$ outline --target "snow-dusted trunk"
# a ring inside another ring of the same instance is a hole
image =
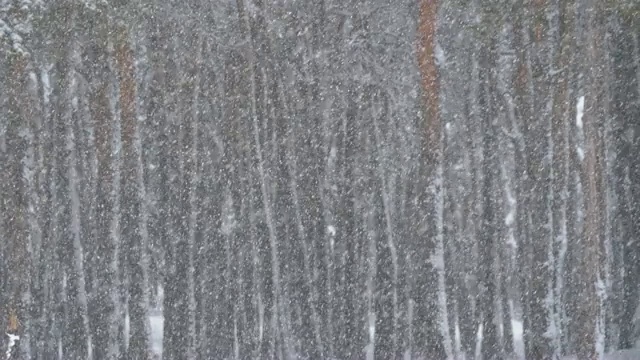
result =
[[[68,254],[71,258],[72,269],[70,269],[70,278],[74,283],[76,293],[75,295],[78,308],[71,311],[78,311],[79,314],[68,315],[72,317],[79,316],[81,321],[78,324],[84,333],[85,340],[83,340],[87,355],[87,359],[91,359],[91,340],[89,328],[88,309],[88,302],[86,290],[84,263],[84,253],[81,232],[81,200],[79,190],[79,183],[80,179],[77,170],[77,157],[75,124],[72,123],[79,120],[70,114],[69,121],[66,130],[66,148],[68,152],[67,160],[68,180],[70,203],[70,229],[71,243],[69,244],[72,250]],[[72,94],[72,107],[76,107],[77,101],[76,94]],[[76,90],[75,86],[71,86],[71,89]],[[77,109],[72,109],[75,114]],[[71,328],[66,329],[71,331]]]
[[[442,133],[439,104],[440,99],[438,66],[436,57],[437,43],[436,37],[437,29],[438,0],[422,0],[419,4],[418,39],[418,64],[422,81],[424,108],[420,128],[419,176],[417,186],[417,203],[416,214],[420,220],[415,224],[417,228],[414,236],[412,250],[415,254],[411,260],[415,267],[410,270],[413,282],[412,299],[415,306],[413,345],[412,353],[435,358],[446,358],[452,356],[452,343],[447,323],[444,262],[443,264],[443,177],[442,156],[443,152]]]
[[[358,260],[369,255],[369,249],[365,247],[364,219],[367,215],[358,216],[359,191],[357,173],[360,168],[358,161],[358,150],[361,146],[358,135],[362,125],[357,116],[357,106],[360,98],[348,98],[343,101],[345,109],[340,120],[340,136],[342,145],[339,157],[340,178],[337,182],[341,185],[338,194],[339,200],[336,205],[335,214],[336,218],[342,219],[341,223],[328,234],[330,262],[328,266],[333,298],[326,298],[331,305],[331,323],[329,330],[332,334],[333,356],[338,358],[354,356],[360,352],[367,342],[365,334],[369,333],[371,313],[365,312],[370,308],[372,296],[367,281],[372,277],[371,269]],[[355,96],[351,87],[345,92],[351,96]]]
[[[571,1],[566,5],[568,46],[570,54],[567,67],[569,71],[568,77],[569,121],[570,132],[569,137],[569,163],[565,171],[568,179],[567,185],[569,196],[567,203],[567,251],[565,255],[565,265],[563,287],[563,296],[562,301],[565,308],[562,315],[564,335],[561,342],[563,353],[575,353],[578,342],[578,332],[574,330],[579,326],[578,320],[575,315],[579,306],[580,293],[582,285],[580,281],[578,271],[582,246],[581,242],[584,234],[584,198],[583,193],[584,183],[580,172],[584,156],[585,142],[582,122],[584,113],[584,69],[580,59],[584,57],[582,53],[575,50],[583,43],[583,30],[582,2]]]
[[[34,330],[31,311],[33,307],[32,290],[38,287],[34,269],[38,262],[40,242],[40,229],[37,219],[37,194],[35,180],[39,169],[35,168],[35,150],[34,137],[38,122],[37,104],[36,77],[33,71],[33,60],[28,51],[31,45],[28,37],[32,18],[32,10],[31,3],[3,3],[0,24],[0,35],[3,39],[0,43],[2,76],[0,82],[3,88],[0,92],[0,157],[3,184],[0,188],[0,225],[3,229],[0,233],[0,293],[0,327],[2,334],[0,341],[0,356],[10,358],[32,357],[31,348],[31,334]],[[13,340],[20,340],[19,345]]]
[[[45,303],[43,314],[53,314],[57,316],[46,316],[43,332],[43,337],[47,339],[42,347],[43,355],[50,357],[58,356],[60,342],[61,342],[59,330],[63,321],[61,310],[58,305],[62,297],[61,291],[63,274],[58,247],[60,239],[59,233],[60,229],[60,211],[53,206],[58,203],[59,193],[59,182],[58,173],[60,166],[60,152],[56,150],[59,143],[57,129],[59,118],[59,113],[49,113],[46,123],[46,129],[49,134],[42,160],[46,163],[45,171],[49,174],[44,185],[46,196],[43,206],[46,204],[49,210],[45,212],[43,226],[46,243],[45,252],[47,256],[46,263],[37,270],[43,279]],[[48,72],[43,75],[43,96],[45,109],[50,109],[58,105],[62,91],[61,86],[52,86],[50,74]],[[66,48],[67,41],[63,40],[59,46]]]
[[[391,358],[400,358],[403,352],[401,347],[398,286],[399,276],[398,250],[395,237],[396,228],[395,221],[395,206],[391,188],[389,184],[389,177],[385,169],[389,168],[389,149],[381,132],[379,121],[388,121],[388,103],[381,93],[374,100],[372,115],[374,147],[373,154],[375,160],[374,179],[378,182],[379,188],[377,196],[377,212],[379,235],[377,257],[381,266],[377,271],[382,281],[377,281],[376,286],[380,304],[376,318],[376,323],[383,321],[386,328],[379,331],[377,324],[375,330],[376,339],[375,344],[375,354],[382,357]],[[377,347],[383,341],[385,346]]]
[[[95,73],[95,81],[89,95],[89,108],[95,131],[95,139],[94,143],[97,161],[95,237],[94,242],[95,250],[100,256],[94,257],[91,270],[96,274],[93,283],[92,299],[89,308],[92,325],[93,351],[95,358],[116,359],[118,349],[116,341],[117,320],[116,315],[117,300],[116,295],[116,289],[118,265],[116,253],[117,247],[116,235],[113,230],[115,199],[117,195],[114,191],[115,180],[114,157],[115,124],[110,102],[113,89],[110,83],[112,79],[108,70],[106,34],[96,34],[98,50],[94,63],[104,65],[95,67],[101,69]],[[96,30],[105,31],[104,27]]]
[[[514,149],[514,199],[516,203],[515,232],[517,244],[516,269],[530,269],[530,262],[528,248],[530,233],[527,197],[529,190],[527,165],[530,157],[527,146],[525,134],[533,112],[530,103],[531,84],[529,75],[530,65],[528,46],[530,42],[529,28],[530,24],[529,19],[522,9],[517,9],[513,28],[515,56],[516,55],[515,71],[511,86],[511,92],[502,93],[505,101],[507,114],[511,127]],[[528,289],[531,280],[526,271],[519,271],[516,275],[516,283],[519,297],[514,300],[514,310],[522,309],[523,321],[526,317],[525,314],[528,310]]]
[[[578,90],[574,105],[576,109],[575,125],[576,129],[576,155],[578,162],[578,169],[576,173],[576,215],[577,241],[569,245],[569,253],[576,272],[570,282],[572,289],[570,301],[571,308],[574,312],[572,326],[575,330],[571,333],[573,342],[569,350],[578,354],[579,358],[596,359],[603,350],[604,338],[602,302],[605,291],[602,275],[602,263],[604,228],[604,190],[603,186],[604,168],[603,128],[604,122],[604,112],[601,56],[604,35],[599,19],[603,15],[596,12],[597,4],[591,3],[581,3],[576,5],[576,33],[582,32],[577,41],[578,45],[584,44],[584,51],[577,60]]]
[[[142,113],[145,120],[141,127],[144,136],[142,140],[144,145],[143,149],[145,172],[145,185],[147,190],[147,208],[149,214],[148,223],[150,267],[149,266],[150,305],[156,308],[161,308],[162,300],[161,296],[163,268],[163,228],[165,224],[164,214],[158,209],[163,190],[162,183],[163,177],[167,171],[166,167],[160,166],[167,160],[162,158],[162,138],[163,126],[166,113],[164,106],[164,82],[165,76],[163,67],[166,60],[166,54],[162,48],[165,43],[162,38],[163,33],[160,29],[159,16],[155,15],[150,17],[148,28],[151,38],[145,44],[147,51],[147,72],[139,71],[138,73],[147,75],[138,81],[145,84],[145,96],[140,98],[143,103]],[[148,200],[148,199],[156,199],[155,203]],[[152,204],[156,206],[148,206]]]
[[[6,150],[7,140],[7,134],[5,118],[4,115],[0,121],[0,161],[4,164],[8,164],[9,154]],[[3,207],[6,203],[4,199],[8,199],[9,181],[10,176],[8,171],[2,171],[0,174],[0,197],[4,200],[0,201]],[[0,245],[0,270],[4,274],[9,273],[8,259],[9,249],[6,242],[2,242]],[[8,282],[5,278],[6,275],[0,278],[0,300],[3,303],[7,303],[8,298],[6,289],[7,289]],[[0,217],[0,237],[5,238],[8,236],[6,232],[6,217],[4,213]],[[0,353],[4,353],[6,351],[7,339],[3,338],[0,341]],[[0,316],[0,327],[5,328],[8,322],[8,318],[5,316]],[[3,96],[2,101],[6,101]]]
[[[619,235],[614,244],[618,257],[616,261],[620,274],[618,296],[614,299],[619,305],[616,311],[618,315],[619,335],[618,347],[622,349],[632,348],[640,330],[635,316],[638,305],[638,287],[635,278],[640,272],[640,226],[636,220],[640,207],[640,188],[634,180],[640,177],[640,163],[636,160],[640,144],[640,133],[636,120],[640,114],[640,35],[629,31],[633,25],[632,21],[620,20],[619,29],[614,34],[615,49],[619,51],[618,56],[614,57],[614,91],[613,96],[615,117],[619,122],[617,129],[620,137],[616,157],[616,190],[618,194],[618,210],[620,217],[618,225]]]
[[[284,358],[288,359],[294,356],[286,324],[284,311],[284,305],[280,280],[280,263],[277,246],[277,235],[272,211],[270,195],[268,191],[269,184],[265,174],[265,169],[259,130],[258,117],[255,111],[252,115],[253,135],[254,144],[258,165],[258,170],[260,181],[261,194],[269,235],[269,242],[271,250],[272,278],[274,289],[274,315],[278,322],[278,327],[283,326],[280,330],[283,332],[282,337],[282,341],[284,341]]]
[[[603,352],[612,349],[617,349],[616,326],[614,315],[613,287],[615,278],[619,273],[617,267],[619,263],[615,263],[614,254],[614,248],[615,234],[613,229],[619,200],[616,198],[614,174],[615,158],[615,145],[614,122],[612,108],[612,87],[613,83],[612,58],[611,53],[607,50],[613,48],[611,29],[611,23],[614,16],[608,15],[602,23],[604,33],[603,45],[605,49],[601,62],[603,81],[602,107],[603,119],[602,135],[603,157],[602,161],[603,171],[602,179],[603,193],[603,228],[603,241],[601,261],[603,262],[602,279],[604,287],[601,294],[600,303],[602,313],[600,318],[603,340]]]
[[[202,258],[201,249],[207,245],[203,245],[204,239],[203,230],[208,219],[202,214],[205,209],[205,201],[199,195],[199,190],[203,189],[205,185],[202,174],[206,165],[215,160],[204,156],[205,152],[201,149],[205,144],[202,134],[203,130],[198,124],[206,114],[202,110],[202,99],[206,97],[205,89],[209,79],[203,71],[203,66],[206,46],[200,33],[196,42],[196,58],[193,65],[195,69],[194,82],[192,94],[193,100],[191,111],[191,120],[193,124],[191,144],[192,148],[190,155],[194,168],[192,177],[190,181],[189,208],[190,222],[189,237],[191,252],[191,271],[189,303],[190,311],[193,316],[190,330],[194,345],[194,355],[197,355],[198,347],[198,337],[199,332],[198,321],[202,320],[202,316],[198,316],[198,305],[204,291],[200,282],[202,274],[198,270],[198,264],[202,264]],[[234,321],[238,321],[237,313],[241,303],[237,302],[234,308]],[[239,343],[236,323],[236,344]],[[237,360],[239,350],[236,345],[235,353]],[[209,277],[209,273],[204,275]]]
[[[129,277],[129,287],[128,310],[130,328],[127,353],[131,359],[142,359],[148,356],[150,327],[148,312],[149,301],[148,282],[148,245],[147,226],[144,207],[145,191],[141,162],[141,147],[136,104],[136,90],[134,62],[134,55],[130,45],[129,33],[124,26],[120,25],[116,33],[115,46],[115,60],[117,68],[119,81],[119,95],[123,167],[122,172],[122,210],[121,217],[123,246],[127,254],[127,270]]]
[[[27,210],[26,227],[28,235],[26,246],[29,256],[28,267],[24,270],[29,277],[29,285],[22,296],[22,302],[26,309],[31,309],[21,322],[24,330],[20,340],[21,352],[27,359],[35,356],[31,349],[37,350],[36,336],[39,326],[34,309],[41,306],[42,298],[36,299],[33,293],[42,287],[37,275],[37,269],[42,261],[42,234],[40,222],[40,211],[39,200],[41,195],[38,180],[43,171],[39,160],[40,156],[39,138],[43,135],[42,128],[42,114],[38,110],[38,91],[39,83],[34,69],[28,69],[28,82],[25,78],[23,88],[24,94],[20,100],[23,102],[22,110],[24,122],[23,140],[26,146],[22,161],[23,169],[24,202]]]
[[[303,270],[302,268],[305,284],[309,289],[311,298],[309,304],[312,318],[310,319],[313,326],[313,331],[317,353],[322,357],[325,352],[322,336],[322,325],[316,305],[319,297],[317,287],[314,283],[314,277],[311,260],[311,248],[308,243],[307,236],[307,230],[304,225],[303,221],[302,206],[298,192],[298,184],[296,178],[298,171],[295,156],[290,146],[287,146],[286,153],[290,175],[290,190],[294,209],[296,229],[300,240],[302,244]],[[304,349],[309,352],[315,351],[312,349]]]
[[[284,359],[294,358],[294,350],[289,327],[288,309],[282,286],[280,272],[281,267],[278,246],[278,234],[273,209],[270,189],[272,185],[267,177],[267,173],[260,130],[262,123],[268,115],[263,110],[262,104],[258,104],[268,80],[263,71],[258,74],[259,68],[256,63],[256,58],[259,53],[255,47],[260,47],[256,32],[259,30],[256,25],[252,26],[249,15],[242,0],[238,0],[238,11],[246,39],[252,47],[249,57],[248,66],[250,89],[249,93],[250,109],[250,133],[253,141],[252,148],[256,159],[258,180],[265,219],[267,227],[270,252],[271,274],[271,280],[273,287],[273,318],[278,331],[277,339],[283,353],[277,352]],[[262,2],[254,4],[258,9],[262,10]],[[263,81],[258,83],[258,79]]]
[[[226,60],[224,72],[216,92],[222,100],[221,106],[220,139],[216,131],[214,140],[220,152],[220,177],[216,181],[215,195],[200,217],[212,231],[205,235],[205,241],[210,241],[209,250],[198,254],[205,269],[210,267],[209,274],[202,272],[203,278],[207,278],[207,289],[216,293],[215,297],[207,299],[207,315],[202,324],[207,329],[200,329],[201,337],[207,340],[200,344],[204,355],[222,357],[260,357],[262,348],[270,334],[266,332],[263,309],[264,294],[262,285],[256,225],[254,189],[247,167],[250,161],[248,145],[250,138],[245,136],[250,128],[246,116],[247,111],[245,79],[241,75],[245,69],[243,60],[236,56],[231,56]],[[213,210],[214,222],[206,214]],[[240,261],[246,262],[246,268],[236,265]],[[207,93],[203,92],[203,102]],[[205,146],[204,138],[201,144]],[[248,229],[248,233],[241,230]]]
[[[632,36],[633,66],[635,66],[636,72],[635,70],[636,76],[636,83],[638,94],[640,94],[640,34],[632,33],[631,36]],[[633,23],[627,25],[629,26],[633,26]]]
[[[449,2],[443,4],[438,16],[449,20],[440,22],[438,33],[439,40],[436,55],[436,60],[440,68],[441,95],[440,102],[442,122],[444,126],[443,165],[444,242],[443,246],[444,252],[448,323],[453,343],[453,352],[456,357],[462,356],[462,338],[470,339],[473,343],[469,348],[474,348],[477,329],[471,317],[473,311],[471,303],[475,298],[470,292],[467,281],[472,265],[474,235],[470,237],[469,230],[473,222],[468,215],[473,212],[471,206],[473,189],[472,166],[468,161],[472,153],[470,144],[476,136],[468,130],[472,125],[466,113],[469,108],[469,87],[478,85],[473,81],[461,81],[471,77],[471,54],[476,53],[472,49],[476,44],[469,41],[476,31],[469,26],[470,17],[478,15],[462,4]],[[463,329],[468,330],[472,327],[476,329],[467,332],[474,333],[467,337],[457,331]],[[400,246],[401,253],[404,248]]]
[[[569,185],[571,181],[571,125],[572,121],[571,90],[570,86],[571,70],[569,66],[572,57],[571,48],[573,37],[572,27],[573,23],[573,10],[568,2],[560,4],[554,2],[553,9],[559,13],[559,22],[553,24],[565,30],[556,38],[558,49],[555,56],[552,60],[553,83],[555,90],[552,117],[552,138],[554,149],[552,159],[553,172],[552,185],[554,196],[552,209],[553,213],[553,251],[555,255],[554,263],[553,316],[551,325],[554,347],[554,354],[561,354],[565,349],[566,337],[566,307],[565,300],[566,262],[569,240],[569,220],[568,216],[570,196]]]
[[[500,256],[499,281],[500,288],[499,311],[501,315],[502,333],[502,346],[506,355],[514,353],[514,340],[512,324],[515,283],[516,277],[513,273],[517,266],[516,259],[518,248],[518,226],[516,217],[518,212],[517,195],[515,191],[517,174],[515,173],[516,163],[516,141],[518,129],[515,117],[515,108],[512,96],[513,88],[512,80],[516,70],[516,53],[514,48],[513,23],[512,17],[517,10],[513,6],[503,17],[503,24],[500,30],[497,44],[498,54],[496,66],[496,92],[495,99],[498,115],[497,125],[495,129],[499,152],[496,172],[499,172],[502,206],[501,212],[504,229],[503,241],[499,242],[498,247]]]
[[[299,298],[296,306],[300,306],[298,327],[292,327],[292,331],[299,334],[300,351],[307,356],[314,357],[322,356],[314,348],[320,349],[328,354],[322,338],[330,339],[330,335],[322,333],[324,327],[320,319],[326,319],[330,304],[328,300],[329,296],[321,287],[326,286],[328,290],[329,266],[326,260],[329,253],[331,238],[336,236],[335,227],[331,230],[333,208],[327,197],[328,182],[336,181],[335,177],[328,173],[326,161],[329,157],[330,135],[326,132],[334,119],[326,114],[327,109],[322,106],[328,97],[332,97],[334,93],[327,91],[325,82],[322,78],[321,68],[324,58],[317,56],[325,40],[326,23],[325,0],[307,4],[306,8],[314,13],[314,20],[306,36],[294,40],[304,49],[302,55],[303,60],[298,69],[302,72],[307,90],[303,92],[282,83],[280,90],[292,94],[292,104],[304,103],[304,110],[299,113],[299,107],[286,105],[288,116],[281,121],[294,125],[288,128],[291,133],[290,146],[304,145],[305,151],[295,151],[295,158],[299,187],[298,195],[302,210],[300,214],[307,233],[305,241],[291,251],[287,262],[295,261],[296,266],[312,272],[309,276],[315,278],[310,289],[301,289],[293,283],[289,283],[290,292]],[[313,335],[312,330],[315,326],[310,323],[314,315],[309,313],[309,307],[315,308],[318,314],[317,333]],[[301,252],[309,255],[310,267],[306,269],[299,259],[305,255],[301,256],[299,247],[307,247]],[[270,68],[275,81],[280,71],[274,63]],[[270,49],[270,53],[277,59],[283,59],[282,55]],[[288,127],[278,124],[278,129],[282,132]],[[283,201],[290,201],[290,195],[282,196]],[[287,213],[281,211],[283,223]],[[292,26],[299,26],[298,21],[293,21]],[[278,107],[273,107],[275,114],[278,114]],[[358,343],[359,339],[352,338],[353,343]],[[284,99],[285,95],[282,91],[280,95]],[[308,302],[316,302],[312,306]],[[296,273],[290,271],[291,276]]]
[[[584,130],[584,157],[581,163],[581,174],[584,198],[584,229],[581,249],[582,255],[578,264],[580,271],[579,282],[581,288],[576,317],[579,325],[576,331],[577,338],[576,353],[580,359],[600,359],[604,350],[604,315],[603,306],[606,289],[604,285],[602,256],[603,256],[605,214],[604,181],[605,175],[603,129],[605,116],[603,63],[604,35],[603,12],[597,2],[589,2],[583,7],[587,29],[585,37],[586,52],[584,58],[585,71],[584,94],[578,98],[577,125]]]
[[[188,154],[184,152],[185,139],[191,140],[189,116],[192,92],[191,84],[194,79],[187,79],[179,51],[178,37],[170,37],[167,33],[166,44],[169,50],[165,65],[165,104],[166,114],[162,141],[161,166],[166,170],[162,180],[161,210],[165,216],[163,226],[163,237],[165,256],[164,296],[163,307],[164,318],[163,341],[163,356],[168,358],[183,359],[190,355],[194,355],[192,347],[194,343],[190,332],[193,316],[190,312],[189,299],[192,287],[189,283],[191,268],[188,240],[189,213],[188,204],[190,187],[185,183],[189,178],[185,176],[185,164]],[[181,24],[173,23],[171,28],[193,35],[189,28],[181,28]],[[192,41],[188,41],[190,48],[196,48]]]
[[[183,206],[183,213],[188,216],[188,220],[184,225],[188,227],[186,232],[188,253],[187,292],[188,326],[186,335],[189,340],[189,346],[187,356],[195,357],[196,325],[196,309],[194,267],[195,245],[198,219],[200,214],[199,204],[197,191],[200,180],[199,155],[198,148],[199,129],[198,124],[201,118],[199,110],[201,89],[200,85],[203,45],[203,35],[199,34],[193,40],[193,47],[196,52],[195,59],[191,60],[187,67],[187,86],[184,90],[184,96],[188,98],[185,109],[185,115],[183,119],[183,129],[182,150],[184,158],[184,167],[183,194],[181,199]]]
[[[34,247],[34,256],[37,260],[33,265],[34,284],[33,289],[33,316],[34,325],[31,341],[34,347],[33,357],[46,357],[48,345],[52,343],[51,337],[47,335],[47,325],[52,304],[49,300],[48,293],[52,276],[50,267],[52,263],[50,222],[51,218],[51,194],[49,190],[51,169],[51,142],[49,97],[51,89],[48,80],[49,73],[46,65],[40,65],[38,73],[34,75],[36,97],[38,101],[38,119],[35,124],[34,144],[35,150],[35,166],[36,172],[34,195],[36,204],[34,210],[40,230],[39,236],[41,240],[39,248]]]
[[[552,112],[555,88],[552,83],[552,61],[556,51],[555,42],[557,35],[557,26],[554,21],[557,17],[555,9],[544,0],[532,0],[524,16],[530,15],[532,19],[524,29],[524,39],[532,41],[532,46],[527,52],[525,61],[527,74],[527,96],[524,101],[531,108],[531,113],[524,120],[525,128],[523,129],[528,157],[527,166],[527,176],[526,201],[522,209],[528,212],[529,237],[523,247],[529,260],[528,269],[536,273],[536,277],[531,277],[529,286],[524,289],[527,299],[524,314],[525,350],[527,358],[549,358],[555,352],[551,334],[553,318],[553,260],[552,241],[553,219],[551,215],[550,203],[553,199],[552,184],[553,170],[547,163],[553,156],[553,139],[551,135]]]
[[[457,302],[458,306],[458,322],[460,330],[461,352],[469,357],[475,356],[477,346],[477,333],[480,325],[481,317],[478,304],[478,294],[479,277],[476,270],[478,263],[478,242],[482,212],[482,184],[484,176],[483,159],[483,145],[482,136],[469,136],[467,143],[469,150],[466,161],[469,172],[467,211],[467,222],[465,226],[465,235],[463,247],[464,251],[464,260],[461,286],[465,289],[460,292]],[[484,126],[481,115],[480,100],[481,93],[479,51],[480,42],[476,42],[468,45],[472,50],[468,58],[470,67],[468,75],[472,80],[468,86],[468,108],[466,129],[469,134],[482,134]],[[475,17],[471,22],[477,25],[480,18]],[[477,9],[476,3],[473,9]]]
[[[499,278],[496,273],[500,262],[497,258],[500,254],[496,240],[501,237],[500,205],[497,182],[498,172],[498,154],[499,147],[496,125],[497,110],[495,104],[496,85],[495,81],[496,49],[494,39],[488,38],[493,32],[487,24],[483,32],[483,47],[478,54],[480,68],[479,77],[473,80],[478,82],[481,90],[478,105],[480,110],[479,114],[483,129],[482,134],[482,159],[483,177],[480,184],[481,192],[482,215],[480,221],[478,245],[479,269],[479,297],[478,310],[482,319],[482,328],[481,353],[483,360],[489,360],[501,356],[502,351],[499,339],[500,335],[497,320],[496,307],[499,297],[497,282]]]
[[[433,205],[435,209],[436,232],[434,253],[431,256],[430,260],[431,264],[437,272],[437,302],[438,326],[443,339],[444,348],[447,358],[453,358],[453,341],[451,335],[451,329],[449,322],[446,277],[444,226],[444,214],[445,200],[443,158],[441,153],[436,170],[433,192],[435,196]]]
[[[220,185],[220,177],[202,177],[196,187],[193,195],[197,196],[198,191],[209,194],[205,197],[195,197],[193,208],[199,210],[194,219],[193,230],[193,256],[194,314],[200,315],[195,317],[195,344],[196,358],[207,358],[207,351],[212,351],[207,334],[212,324],[211,311],[213,299],[204,295],[212,292],[215,288],[212,282],[214,261],[212,261],[215,249],[213,242],[221,237],[219,231],[222,221],[222,208],[224,195]],[[196,166],[200,174],[218,172],[221,158],[220,150],[219,125],[214,119],[210,127],[197,126],[196,159]],[[215,118],[210,108],[202,105],[201,98],[213,98],[215,93],[216,78],[210,72],[200,69],[201,73],[196,80],[199,93],[198,98],[191,110],[198,112],[196,117]],[[214,56],[216,55],[208,53],[209,47],[203,44],[200,54]],[[215,155],[203,156],[212,148],[216,150]],[[242,302],[236,302],[237,306],[243,306]]]
[[[257,159],[261,194],[264,211],[269,234],[269,241],[271,253],[271,264],[272,280],[274,288],[274,316],[282,333],[282,340],[284,343],[283,356],[287,359],[294,356],[286,323],[285,304],[283,298],[283,293],[280,276],[280,262],[277,243],[278,235],[276,231],[275,223],[270,196],[268,189],[270,185],[267,180],[260,136],[259,131],[258,116],[255,111],[255,105],[253,109],[252,117],[254,148]]]
[[[32,163],[28,163],[31,139],[29,108],[27,91],[28,77],[28,59],[20,53],[10,53],[8,57],[9,73],[5,86],[9,89],[4,134],[5,142],[3,151],[7,151],[3,168],[6,173],[6,193],[2,194],[3,223],[5,248],[3,273],[1,283],[3,287],[3,303],[0,307],[2,313],[0,323],[3,327],[3,338],[0,344],[4,344],[8,334],[19,337],[30,330],[30,282],[31,278],[32,250],[30,235],[29,192],[29,182]],[[22,339],[19,350],[13,343],[12,353],[29,356],[29,337]],[[4,356],[5,347],[1,347],[2,356]]]
[[[252,187],[248,187],[249,201],[248,212],[251,240],[250,257],[252,264],[250,271],[250,280],[253,285],[251,289],[253,293],[252,303],[255,319],[253,333],[256,338],[254,347],[251,352],[251,355],[256,358],[265,353],[265,348],[272,354],[273,334],[268,333],[268,326],[265,312],[266,302],[264,287],[260,280],[260,268],[259,245],[256,220],[254,215],[257,209],[255,207],[255,200],[257,197],[256,190]]]
[[[58,111],[55,116],[55,127],[53,132],[56,139],[56,162],[58,166],[55,176],[57,177],[56,197],[57,209],[56,213],[57,229],[57,241],[58,260],[63,271],[62,285],[63,293],[61,301],[64,305],[64,323],[61,336],[64,357],[73,359],[88,358],[90,349],[89,344],[87,297],[85,283],[83,252],[80,223],[80,200],[78,190],[79,176],[77,172],[76,151],[76,126],[78,107],[78,76],[75,70],[79,63],[77,38],[71,35],[69,48],[63,51],[65,58],[61,62],[60,87],[58,101]]]

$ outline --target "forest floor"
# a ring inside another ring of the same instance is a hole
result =
[[[151,332],[151,341],[152,349],[155,354],[162,355],[163,324],[164,322],[162,311],[158,309],[159,310],[152,310],[150,314]],[[524,359],[524,344],[522,340],[523,328],[522,322],[518,320],[512,321],[514,340],[514,348],[515,348],[518,360]],[[635,349],[633,350],[628,350],[618,351],[605,355],[605,360],[640,360],[640,349]],[[563,357],[563,360],[579,360],[574,356]]]

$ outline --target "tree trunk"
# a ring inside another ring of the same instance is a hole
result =
[[[145,193],[141,163],[140,138],[136,106],[136,88],[133,50],[130,48],[128,31],[121,24],[116,35],[115,59],[120,83],[119,94],[123,166],[122,171],[122,213],[121,221],[123,242],[125,246],[123,250],[127,252],[127,272],[129,276],[129,287],[128,310],[130,324],[129,343],[127,357],[131,359],[147,359],[149,355],[149,335],[150,329],[148,309],[149,305],[148,274],[148,249],[147,228],[144,205]]]
[[[412,327],[415,332],[412,336],[413,340],[412,353],[421,354],[430,358],[445,358],[451,355],[451,345],[445,343],[449,329],[445,327],[441,317],[447,315],[442,313],[444,304],[446,310],[446,294],[439,294],[438,280],[439,274],[444,272],[444,264],[432,263],[433,252],[437,246],[439,233],[442,228],[438,224],[437,214],[439,205],[438,196],[442,196],[441,190],[442,184],[442,126],[440,121],[438,69],[435,56],[438,1],[432,0],[422,0],[419,4],[418,39],[418,64],[421,76],[425,110],[420,128],[421,133],[420,140],[418,200],[415,211],[419,219],[427,219],[415,223],[417,227],[412,250],[413,256],[411,261],[414,266],[412,276],[418,277],[413,280],[412,298],[415,309]],[[441,298],[445,298],[445,304],[439,303]]]
[[[95,30],[95,40],[92,60],[96,67],[95,77],[96,81],[90,95],[90,111],[95,129],[95,145],[97,158],[96,207],[96,228],[95,251],[101,256],[95,256],[92,269],[97,277],[94,281],[93,299],[90,308],[92,325],[93,351],[95,358],[116,359],[118,355],[118,349],[116,339],[117,320],[116,316],[118,303],[116,296],[118,265],[116,252],[118,247],[116,235],[113,230],[115,199],[114,184],[115,178],[113,146],[116,129],[113,123],[114,117],[111,112],[110,95],[112,78],[108,68],[108,60],[107,39],[105,34],[106,28],[99,26],[107,24],[99,24]]]
[[[603,143],[604,107],[603,97],[604,93],[602,60],[604,47],[604,29],[602,8],[595,1],[589,1],[584,7],[588,29],[586,36],[588,47],[585,56],[585,94],[578,99],[577,110],[577,125],[584,130],[584,158],[581,164],[581,173],[584,196],[584,228],[579,265],[580,274],[579,278],[581,291],[578,299],[576,339],[576,352],[579,358],[593,360],[601,358],[604,349],[601,336],[604,332],[603,328],[601,302],[604,289],[602,274],[602,254],[604,214],[603,180],[604,176],[604,152]]]

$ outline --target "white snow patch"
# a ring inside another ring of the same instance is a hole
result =
[[[37,84],[38,82],[37,76],[35,72],[33,72],[33,71],[29,73],[29,78],[32,83]]]
[[[505,225],[507,226],[511,226],[514,222],[514,215],[513,211],[509,211],[506,216],[505,219]]]
[[[335,159],[337,156],[337,150],[336,146],[331,146],[330,152],[329,156],[331,160]]]
[[[602,358],[604,354],[605,350],[605,328],[606,326],[604,317],[605,309],[605,304],[607,300],[607,288],[604,280],[599,275],[595,284],[600,304],[600,313],[596,321],[595,340],[596,338],[596,351],[599,357]]]
[[[584,158],[584,154],[583,145],[584,143],[583,124],[584,109],[585,97],[581,95],[578,99],[576,107],[576,125],[578,129],[578,142],[576,152],[577,150],[577,156],[581,162]]]
[[[576,126],[581,129],[583,128],[583,120],[584,110],[585,96],[580,96],[577,103],[576,108]]]
[[[511,322],[513,338],[514,349],[515,353],[517,359],[524,359],[525,351],[524,353],[523,330],[523,322],[520,320],[512,320]],[[476,358],[480,358],[483,328],[481,323],[478,328],[476,345],[475,354]],[[500,324],[500,331],[503,332],[504,330]]]
[[[518,320],[513,320],[512,323],[513,333],[514,337],[517,341],[521,341],[523,337],[523,322]]]
[[[439,66],[443,66],[446,62],[447,58],[445,53],[439,43],[436,43],[434,55],[436,63]]]
[[[523,322],[518,320],[512,320],[512,328],[514,339],[514,349],[517,355],[520,359],[524,359],[524,355],[525,353],[524,349],[523,334]]]
[[[231,235],[237,226],[237,222],[235,218],[235,215],[233,207],[233,199],[230,194],[227,194],[223,207],[223,213],[227,215],[223,217],[223,219],[220,230],[223,235],[227,236]]]
[[[640,359],[640,351],[637,349],[633,349],[629,350],[619,350],[609,353],[603,355],[602,358],[604,360],[635,360]],[[576,358],[578,357],[571,355],[573,356],[566,356],[561,359],[563,360],[580,360]]]
[[[9,341],[6,353],[6,359],[10,359],[11,357],[11,353],[12,349],[16,342],[16,341],[20,339],[20,336],[7,333],[5,334],[9,337]]]
[[[163,329],[164,319],[163,315],[161,311],[156,311],[152,310],[149,317],[150,321],[150,338],[152,350],[155,354],[162,355],[163,346]]]

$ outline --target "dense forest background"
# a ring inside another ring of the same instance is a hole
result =
[[[151,338],[154,315],[163,318],[161,348],[164,359],[430,359],[552,359],[571,354],[582,360],[600,359],[603,353],[633,348],[640,338],[640,6],[636,0],[180,0],[0,0],[0,308],[1,348],[8,349],[12,335],[11,359],[149,359],[160,355]],[[522,350],[514,339],[513,322],[522,322]]]

